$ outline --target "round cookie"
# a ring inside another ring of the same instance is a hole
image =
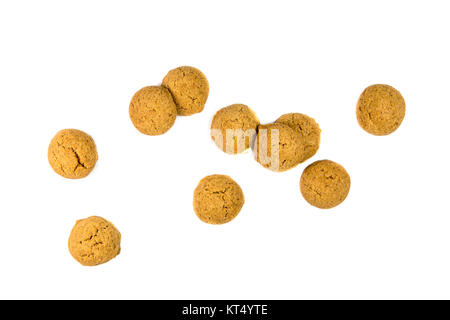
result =
[[[289,170],[299,164],[303,158],[304,142],[301,136],[293,129],[289,126],[281,123],[271,123],[273,124],[259,125],[258,128],[258,132],[253,147],[254,156],[257,162],[258,162],[264,167],[277,172]]]
[[[203,222],[211,224],[223,224],[231,221],[237,216],[244,204],[244,195],[239,185],[232,179],[228,176],[224,175],[210,175],[202,179],[199,183],[194,192],[193,203],[194,210],[196,214]]]
[[[230,154],[235,154],[240,153],[249,148],[256,134],[256,129],[259,124],[259,120],[256,115],[248,106],[241,104],[234,104],[218,110],[212,119],[211,128],[211,137],[218,147],[223,151]]]
[[[300,180],[300,189],[303,196],[307,202],[314,206],[323,209],[333,208],[343,202],[349,193],[350,185],[350,178],[346,170],[341,165],[329,160],[321,160],[313,163],[304,170]]]
[[[289,113],[281,116],[274,122],[285,124],[289,126],[298,132],[301,136],[304,142],[303,145],[303,154],[301,158],[300,162],[303,162],[315,155],[319,148],[320,144],[320,138],[321,130],[319,126],[314,119],[306,115],[299,113]]]
[[[365,131],[374,135],[388,135],[395,131],[401,124],[404,118],[406,108],[404,99],[398,90],[388,85],[381,84],[377,84],[368,87],[363,91],[358,100],[357,104],[356,113],[359,124]]]
[[[93,169],[98,159],[97,149],[94,141],[92,137],[82,131],[74,129],[65,129],[58,132],[51,141],[48,150],[48,161],[55,172],[66,178],[77,179],[86,177]]]
[[[132,98],[129,108],[129,112],[130,118],[133,124],[141,133],[154,136],[156,135],[160,135],[168,131],[173,125],[175,121],[177,113],[176,106],[170,93],[167,89],[161,86],[147,86],[136,92]]]
[[[81,264],[85,266],[94,266],[108,262],[119,254],[121,249],[120,245],[121,239],[121,234],[112,223],[100,217],[92,216],[91,217],[77,221],[71,232],[68,244],[71,255]]]
[[[195,68],[187,66],[183,66],[169,71],[162,81],[162,85],[167,88],[168,88],[174,99],[177,109],[178,115],[186,116],[201,112],[203,109],[209,94],[209,86],[208,81],[204,74],[199,70]]]

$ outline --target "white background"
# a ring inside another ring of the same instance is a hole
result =
[[[450,298],[450,241],[448,137],[450,53],[449,36],[449,4],[445,1],[55,1],[1,1],[0,6],[0,165],[0,298],[148,298],[152,299],[281,298]],[[318,155],[288,172],[274,173],[255,163],[250,152],[236,156],[223,154],[208,137],[211,118],[219,108],[235,103],[249,104],[263,122],[270,122],[287,112],[302,112],[316,119],[322,129],[322,142]],[[202,70],[210,81],[210,95],[203,113],[177,119],[171,131],[155,138],[138,133],[128,117],[128,104],[134,92],[144,86],[160,83],[167,71],[181,65],[192,65]],[[113,222],[122,233],[122,253],[109,263],[96,267],[82,267],[69,254],[66,241],[76,220],[97,214]],[[203,224],[192,210],[192,192],[201,178],[213,173],[228,174],[240,184],[247,200],[239,216],[229,224],[218,226]],[[403,125],[391,136],[375,137],[358,127],[355,112],[356,99],[366,86],[377,83],[391,84],[403,94],[407,107]],[[94,171],[86,179],[66,180],[53,172],[47,161],[47,146],[57,130],[76,127],[94,136],[100,158]],[[309,206],[299,192],[299,179],[304,167],[320,158],[333,160],[345,166],[352,179],[350,194],[343,204],[328,211]]]

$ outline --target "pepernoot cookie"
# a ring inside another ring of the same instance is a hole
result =
[[[177,109],[178,115],[186,116],[201,112],[203,109],[209,94],[209,84],[207,79],[201,71],[195,68],[187,66],[183,66],[172,70],[167,73],[162,82],[163,87],[168,88],[174,99]]]
[[[301,136],[296,131],[286,124],[278,123],[271,123],[273,124],[259,125],[258,128],[258,132],[253,147],[254,156],[257,162],[258,162],[264,167],[277,172],[289,170],[299,164],[303,158],[304,142]]]
[[[306,115],[299,113],[288,113],[290,114],[285,114],[278,118],[275,122],[285,124],[289,126],[298,132],[301,136],[303,140],[303,151],[302,156],[300,162],[303,162],[315,155],[319,148],[320,144],[320,138],[321,130],[319,126],[314,119]]]
[[[388,85],[381,84],[378,84],[367,87],[361,94],[357,103],[356,113],[359,124],[366,131],[374,135],[388,135],[395,131],[401,124],[404,118],[406,108],[404,99],[398,90]]]
[[[244,204],[244,195],[239,185],[232,179],[228,176],[224,175],[211,175],[202,179],[199,183],[194,192],[193,203],[194,210],[197,216],[204,222],[211,224],[223,224],[231,221],[237,216]]]
[[[129,108],[129,112],[130,118],[133,124],[141,133],[149,135],[160,135],[168,131],[173,125],[175,121],[177,113],[176,106],[170,93],[167,89],[161,86],[149,86],[143,88],[136,92],[132,98]]]
[[[65,178],[76,179],[86,177],[93,169],[98,159],[97,149],[94,141],[92,137],[82,131],[74,129],[65,129],[58,132],[51,141],[48,150],[48,160],[54,171]]]
[[[259,120],[256,115],[248,106],[241,104],[234,104],[218,110],[212,119],[211,128],[211,137],[218,147],[223,151],[230,154],[235,154],[240,153],[249,148],[256,134],[256,129],[259,124]]]
[[[121,239],[121,234],[112,223],[100,217],[92,216],[91,217],[77,221],[71,232],[68,245],[71,255],[81,264],[85,266],[94,266],[108,262],[119,254],[121,249],[120,245]]]
[[[350,185],[350,178],[346,170],[341,165],[329,160],[321,160],[313,163],[304,170],[300,180],[300,189],[303,196],[307,202],[314,206],[323,209],[333,208],[343,202],[349,193]]]

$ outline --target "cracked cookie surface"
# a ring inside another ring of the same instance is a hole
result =
[[[299,113],[289,113],[281,116],[274,122],[285,124],[292,128],[298,132],[304,141],[303,146],[304,149],[301,157],[300,162],[301,163],[305,161],[315,155],[319,148],[320,144],[320,138],[321,130],[319,126],[314,119],[306,115]]]
[[[356,112],[358,123],[365,131],[374,135],[388,135],[398,129],[404,119],[406,107],[405,102],[400,92],[391,86],[382,84],[377,84],[368,87],[363,91],[358,100],[357,105]]]
[[[228,175],[214,175],[207,176],[200,181],[194,192],[193,203],[194,210],[199,219],[206,223],[213,224],[223,224],[231,221],[238,215],[245,202],[244,195],[240,186],[231,178]]]
[[[185,116],[191,115],[203,111],[204,107],[209,94],[209,84],[205,75],[199,70],[193,67],[186,66],[182,66],[169,71],[162,81],[162,85],[168,89],[172,95],[177,108],[178,115]]]
[[[241,104],[233,104],[217,111],[212,120],[211,127],[211,136],[216,145],[223,151],[230,154],[235,154],[240,153],[249,148],[256,134],[256,129],[259,124],[259,120],[254,112],[248,106]]]
[[[175,103],[168,89],[161,86],[149,86],[141,89],[134,94],[130,103],[129,110],[130,119],[137,130],[146,135],[160,135],[168,131],[173,125],[176,119],[177,111]]]
[[[300,180],[300,189],[303,196],[307,202],[316,207],[323,209],[331,208],[337,206],[345,200],[350,190],[350,177],[345,168],[339,164],[329,160],[321,160],[313,163],[304,170]]]
[[[91,216],[91,217],[77,221],[71,232],[68,244],[71,255],[81,264],[85,266],[94,266],[108,262],[119,254],[121,249],[120,245],[121,239],[121,234],[112,223],[103,218],[96,216]]]
[[[97,149],[94,141],[92,137],[82,131],[74,129],[65,129],[58,132],[51,141],[48,150],[48,159],[51,166],[56,173],[66,178],[73,179],[84,178],[93,170],[98,159]]]

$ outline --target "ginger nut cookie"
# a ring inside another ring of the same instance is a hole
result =
[[[256,115],[248,106],[241,104],[233,104],[217,111],[212,120],[211,127],[211,137],[218,147],[223,151],[230,154],[235,154],[240,153],[249,148],[256,134],[256,129],[259,124],[259,120]]]
[[[333,208],[343,202],[349,193],[350,185],[350,177],[346,170],[339,164],[329,160],[320,160],[322,161],[317,161],[305,168],[300,180],[300,189],[303,196],[307,202],[314,206],[323,209]]]
[[[271,123],[273,124],[259,125],[258,127],[258,131],[253,148],[255,160],[261,164],[264,167],[276,172],[286,171],[298,165],[304,157],[303,155],[304,149],[304,142],[301,136],[296,131],[286,124],[278,123]]]
[[[223,224],[231,221],[237,216],[244,204],[244,195],[239,185],[232,179],[228,175],[213,175],[207,176],[200,181],[194,192],[193,203],[194,210],[199,219],[206,223],[213,224]]]
[[[68,245],[71,255],[81,264],[85,266],[94,266],[108,262],[119,254],[121,249],[120,245],[121,239],[121,234],[112,223],[100,217],[92,216],[91,217],[77,221],[71,232]]]
[[[98,159],[97,149],[94,141],[92,137],[82,131],[74,129],[65,129],[58,132],[51,141],[48,150],[48,161],[55,172],[66,178],[73,179],[77,179],[85,177],[92,171]]]
[[[143,88],[136,92],[132,98],[129,108],[129,112],[130,118],[133,124],[141,133],[154,136],[156,135],[160,135],[168,131],[173,125],[177,116],[176,106],[170,93],[167,89],[161,86],[149,86]]]
[[[401,124],[404,118],[406,108],[404,99],[398,90],[388,85],[381,84],[378,84],[367,87],[361,94],[357,103],[356,113],[359,124],[365,131],[374,135],[388,135],[395,131]]]
[[[304,150],[301,158],[300,162],[303,162],[315,155],[319,148],[320,144],[320,138],[321,130],[319,126],[314,119],[306,115],[299,113],[288,113],[290,114],[285,114],[278,118],[275,122],[285,124],[289,126],[298,132],[301,136],[304,142],[303,145]]]
[[[187,66],[183,66],[172,70],[167,73],[162,82],[162,85],[168,89],[172,95],[177,108],[178,115],[186,116],[201,112],[203,109],[209,94],[209,84],[207,79],[201,71],[195,68]]]

